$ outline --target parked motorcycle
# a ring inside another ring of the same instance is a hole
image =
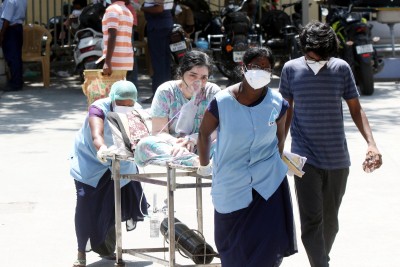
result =
[[[292,6],[297,7],[301,6],[301,1],[297,1],[295,2],[281,5],[282,9],[269,10],[262,13],[261,23],[260,23],[264,33],[265,45],[271,49],[275,57],[276,61],[273,71],[274,74],[280,76],[283,65],[289,60],[298,57],[302,55],[298,43],[298,36],[301,29],[301,15],[298,11],[293,14],[291,18],[284,10]]]
[[[209,1],[201,0],[180,0],[179,3],[188,6],[191,10],[193,14],[195,24],[195,28],[193,33],[192,33],[190,37],[194,40],[194,44],[198,39],[200,37],[207,38],[207,34],[218,33],[214,31],[208,31],[209,29],[208,28],[213,17],[210,7]],[[203,35],[199,36],[200,33],[203,33]]]
[[[213,23],[220,26],[221,34],[212,34],[208,35],[208,39],[215,63],[221,74],[228,78],[231,84],[241,81],[241,73],[239,68],[242,64],[242,58],[248,47],[255,46],[261,46],[263,41],[262,41],[259,29],[256,25],[252,24],[246,13],[247,12],[241,12],[243,6],[247,0],[242,0],[242,2],[238,5],[232,3],[222,9],[219,18],[214,18]]]
[[[382,59],[378,57],[377,53],[373,46],[373,38],[371,36],[371,31],[372,25],[369,25],[360,12],[353,12],[353,5],[355,1],[351,1],[350,7],[335,7],[328,10],[323,10],[322,14],[327,14],[326,21],[330,24],[337,34],[340,44],[339,53],[339,57],[347,61],[351,67],[361,94],[366,95],[372,95],[374,92],[374,80],[373,75],[382,70],[384,63]]]
[[[79,18],[80,23],[79,30],[75,33],[74,40],[76,44],[74,51],[74,58],[76,66],[76,72],[80,75],[82,82],[84,78],[83,74],[85,69],[97,69],[102,68],[102,64],[96,64],[96,62],[103,54],[103,35],[101,31],[101,21],[105,11],[104,5],[100,4],[94,4],[84,8]]]
[[[171,53],[171,59],[172,57],[171,63],[172,77],[175,77],[176,71],[177,68],[180,62],[180,61],[187,51],[191,50],[191,43],[190,39],[186,37],[186,34],[183,28],[180,24],[174,24],[173,27],[170,37],[170,45],[169,45]]]

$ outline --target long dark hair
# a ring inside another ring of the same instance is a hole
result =
[[[179,67],[178,66],[176,77],[181,78],[185,72],[189,71],[194,67],[207,67],[209,72],[209,75],[211,75],[212,67],[212,59],[204,52],[197,50],[193,50],[186,52],[182,59],[181,60]]]

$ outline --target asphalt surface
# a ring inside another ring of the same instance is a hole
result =
[[[22,91],[14,92],[0,92],[0,265],[18,267],[52,267],[71,266],[76,257],[76,243],[74,227],[75,190],[73,181],[69,174],[69,166],[68,157],[71,150],[75,134],[82,124],[86,110],[86,99],[82,92],[77,76],[61,77],[64,72],[72,72],[70,68],[65,66],[52,66],[51,88],[41,88],[40,79],[31,73]],[[400,85],[393,82],[375,83],[376,93],[372,96],[366,97],[362,96],[360,100],[373,128],[374,136],[383,157],[383,167],[369,174],[363,172],[361,166],[367,146],[365,142],[352,122],[345,105],[344,117],[352,163],[347,189],[340,212],[340,230],[331,253],[331,267],[400,267],[400,259],[398,252],[400,245],[400,198],[399,194],[400,182],[397,168],[400,167],[399,153],[400,149]],[[150,238],[149,220],[139,223],[135,231],[123,234],[123,248],[166,246],[162,238]],[[194,189],[184,189],[176,193],[176,217],[191,228],[196,228]],[[295,211],[299,253],[284,259],[282,267],[296,267],[309,266],[307,257],[301,243],[296,200],[293,184],[293,178],[289,177]],[[203,195],[205,229],[204,233],[206,241],[215,248],[213,240],[213,209],[209,193],[209,189],[205,189]],[[153,194],[157,192],[157,205],[161,207],[166,196],[165,189],[153,185],[143,184],[147,198],[152,202]],[[87,256],[87,265],[92,267],[113,266],[115,262],[99,258],[96,253],[90,252]],[[150,96],[150,80],[146,75],[139,75],[139,101]],[[147,260],[140,259],[124,254],[124,259],[128,267],[159,266]],[[216,70],[214,77],[216,82],[224,88],[227,82]],[[194,264],[189,260],[184,258],[177,253],[177,263]],[[163,169],[148,167],[143,172],[163,171]],[[271,84],[271,88],[277,88],[279,80],[275,78]],[[287,140],[286,147],[290,147],[290,140]],[[160,254],[160,258],[169,256]]]

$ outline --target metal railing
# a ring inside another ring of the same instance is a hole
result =
[[[73,44],[73,36],[70,34],[68,34],[68,30],[64,25],[65,20],[69,17],[72,12],[72,4],[73,0],[27,0],[27,11],[25,23],[28,24],[37,24],[41,25],[45,27],[51,32],[53,39],[51,46],[52,52],[57,54],[71,51]],[[65,38],[60,38],[60,34],[65,36]]]

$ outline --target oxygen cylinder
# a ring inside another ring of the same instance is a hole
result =
[[[175,217],[175,224],[174,222],[175,230],[175,236],[176,246],[187,256],[192,259],[195,264],[207,264],[211,263],[216,253],[210,245],[206,243],[205,239],[199,234],[193,230],[189,228],[179,220]],[[169,240],[168,222],[168,218],[165,218],[162,222],[160,226],[160,231],[163,235],[163,236]]]

